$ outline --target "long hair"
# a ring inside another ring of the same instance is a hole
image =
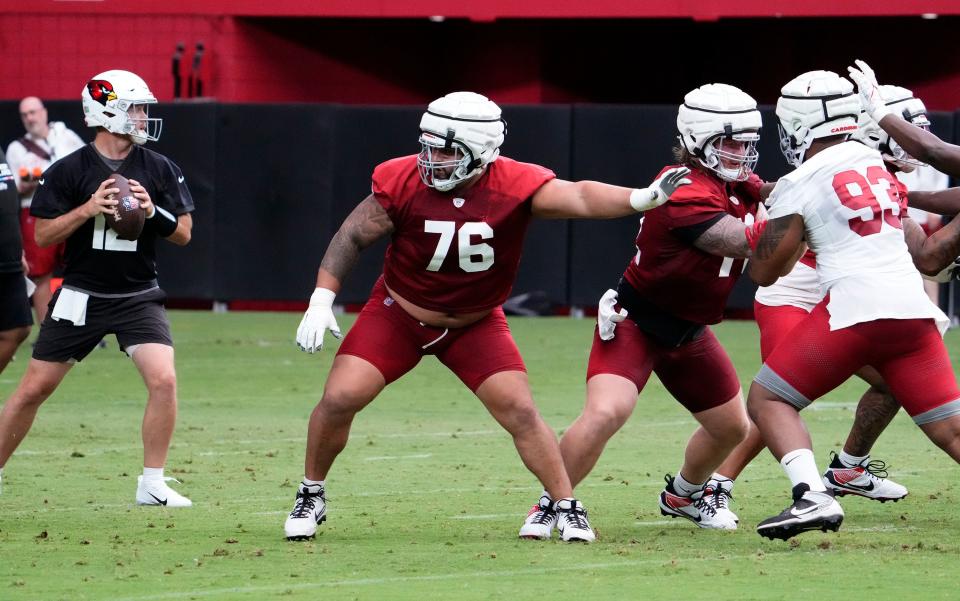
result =
[[[677,164],[693,168],[699,167],[700,164],[696,157],[688,151],[681,141],[678,139],[672,149],[672,153],[674,160]]]

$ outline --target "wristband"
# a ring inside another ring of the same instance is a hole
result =
[[[638,212],[642,212],[651,208],[651,204],[657,199],[657,193],[649,188],[642,189],[633,189],[630,194],[629,201],[632,208]]]
[[[317,287],[312,294],[309,302],[309,306],[317,306],[332,307],[336,294],[334,291],[321,287]]]
[[[159,206],[154,205],[154,215],[150,218],[155,230],[159,236],[166,238],[173,234],[177,230],[178,224],[177,218]]]
[[[761,236],[768,223],[769,222],[766,220],[754,222],[754,224],[745,228],[746,241],[751,251],[755,251],[759,242]]]

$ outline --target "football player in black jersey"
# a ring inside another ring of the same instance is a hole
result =
[[[19,210],[19,200],[13,173],[5,158],[4,153],[0,149],[0,374],[12,358],[19,345],[28,337],[33,320],[31,315],[25,277],[25,271],[18,214]]]
[[[111,70],[92,77],[81,93],[86,125],[97,128],[94,142],[52,164],[39,181],[30,212],[36,219],[36,241],[41,247],[66,241],[64,283],[52,298],[25,375],[0,412],[0,471],[30,428],[40,405],[52,394],[74,363],[83,359],[106,334],[115,334],[121,349],[129,355],[142,376],[149,394],[142,426],[144,469],[137,482],[136,501],[140,505],[190,506],[192,502],[169,487],[163,473],[177,414],[176,380],[172,337],[164,306],[165,296],[156,279],[155,244],[159,237],[182,246],[190,242],[194,204],[179,167],[164,156],[143,147],[145,142],[159,138],[162,120],[148,116],[149,106],[157,102],[144,80],[129,71]],[[131,191],[145,211],[145,226],[137,240],[122,240],[106,225],[105,214],[115,211],[113,172],[128,178]]]

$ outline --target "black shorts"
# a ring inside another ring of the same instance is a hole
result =
[[[51,316],[62,289],[56,292],[50,301],[46,318],[42,322],[33,353],[34,359],[52,362],[81,361],[107,334],[115,334],[122,351],[137,344],[156,343],[174,346],[164,306],[166,295],[162,290],[156,289],[136,296],[117,298],[88,297],[85,325],[79,327],[66,320],[54,321]]]
[[[0,332],[33,325],[30,301],[26,293],[26,282],[22,271],[13,273],[0,273]]]

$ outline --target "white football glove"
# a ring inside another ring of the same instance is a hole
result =
[[[615,307],[618,297],[617,291],[609,288],[600,299],[598,307],[598,325],[600,338],[604,341],[609,341],[615,337],[614,331],[617,324],[624,321],[628,314],[627,309],[621,308],[619,312],[615,311]]]
[[[298,328],[296,338],[298,347],[305,352],[312,353],[322,349],[325,333],[328,329],[335,338],[340,339],[341,333],[332,309],[335,294],[332,290],[317,287],[311,296],[309,306],[302,319]]]
[[[672,194],[680,187],[692,183],[690,179],[685,177],[690,173],[690,169],[686,167],[675,167],[666,171],[647,188],[632,190],[630,197],[630,204],[635,211],[642,212],[658,207],[667,202]]]
[[[855,60],[856,67],[848,67],[849,77],[856,84],[862,109],[868,113],[874,121],[879,122],[885,115],[892,113],[881,98],[875,73],[869,65],[860,59]]]

